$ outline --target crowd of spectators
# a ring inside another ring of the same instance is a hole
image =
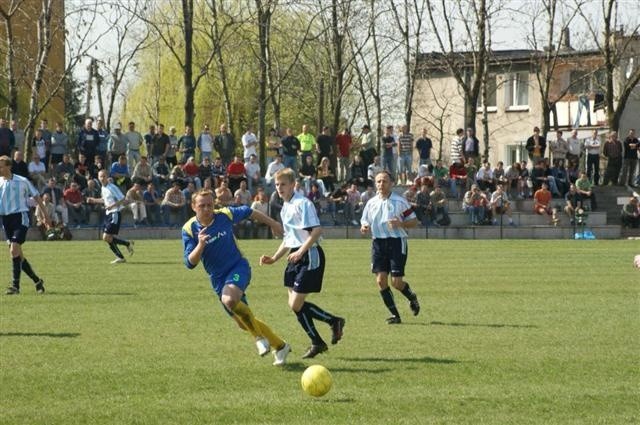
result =
[[[43,195],[47,215],[54,224],[65,228],[99,223],[104,210],[99,203],[100,187],[96,173],[107,168],[111,179],[126,195],[135,226],[178,226],[194,215],[190,205],[191,194],[202,187],[214,189],[218,206],[249,205],[278,219],[282,203],[274,187],[274,173],[286,167],[292,168],[299,177],[298,189],[313,202],[322,217],[329,217],[333,225],[358,225],[358,214],[375,192],[373,181],[378,172],[387,171],[395,183],[406,187],[404,194],[424,226],[446,226],[450,224],[449,199],[457,200],[473,225],[505,223],[513,226],[512,211],[516,200],[532,199],[534,213],[549,216],[549,224],[557,224],[563,211],[573,223],[577,211],[598,209],[593,187],[602,184],[638,185],[638,156],[640,145],[633,129],[622,142],[615,132],[608,133],[604,144],[595,129],[590,138],[579,140],[575,131],[565,140],[558,131],[555,140],[546,140],[537,127],[526,143],[527,159],[506,166],[500,160],[495,166],[481,159],[479,142],[472,129],[459,129],[450,145],[449,161],[432,159],[433,143],[424,128],[416,140],[406,126],[385,126],[378,153],[376,140],[368,125],[364,125],[359,136],[352,136],[347,127],[334,137],[326,126],[316,138],[305,124],[297,136],[292,128],[286,128],[281,136],[275,129],[271,130],[265,144],[266,170],[262,171],[258,158],[260,151],[259,141],[249,125],[238,142],[223,123],[215,136],[205,124],[197,138],[189,125],[180,136],[174,126],[166,134],[164,124],[150,125],[146,134],[138,133],[135,122],[128,122],[126,134],[118,122],[110,133],[102,120],[87,119],[73,143],[57,122],[53,133],[44,119],[30,142],[32,154],[27,163],[23,153],[24,140],[14,121],[9,128],[5,120],[0,120],[0,150],[14,157],[13,173],[28,177]],[[623,223],[628,226],[638,226],[638,200],[623,207]],[[238,235],[249,237],[268,231],[247,222],[239,224]],[[600,182],[600,162],[606,161],[604,177]]]

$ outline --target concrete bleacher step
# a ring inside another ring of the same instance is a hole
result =
[[[548,224],[550,217],[531,213],[517,212],[512,212],[512,218],[515,224],[519,226],[544,225]],[[461,212],[451,212],[450,210],[449,215],[451,219],[451,226],[465,226],[470,225],[470,217],[467,213]],[[587,224],[590,226],[607,224],[607,215],[603,212],[590,212],[586,219]],[[569,219],[565,213],[559,213],[560,223],[562,225],[569,225]],[[504,215],[502,220],[504,226],[508,226],[508,217]],[[497,217],[498,223],[501,217]]]

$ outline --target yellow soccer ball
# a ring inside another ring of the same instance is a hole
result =
[[[305,393],[315,397],[320,397],[326,394],[332,388],[332,377],[328,369],[320,365],[312,365],[303,372],[301,379],[301,384]]]

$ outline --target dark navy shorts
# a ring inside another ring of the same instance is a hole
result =
[[[7,240],[13,243],[23,244],[25,241],[29,226],[29,217],[28,212],[21,212],[17,213],[1,216],[3,229]]]
[[[373,239],[371,254],[372,273],[389,273],[393,276],[405,276],[404,271],[407,259],[408,247],[406,238],[387,238],[383,239]]]
[[[104,233],[111,235],[116,235],[119,233],[121,222],[122,217],[120,212],[113,212],[115,213],[106,214],[104,221]]]
[[[293,291],[304,294],[317,292],[321,291],[325,265],[325,258],[323,250],[320,246],[314,246],[308,251],[298,263],[288,263],[284,273],[284,286],[293,289]],[[294,253],[298,248],[289,251]]]

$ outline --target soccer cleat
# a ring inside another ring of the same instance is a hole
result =
[[[113,264],[124,263],[126,262],[126,259],[117,257],[109,263]]]
[[[340,341],[343,335],[343,331],[346,321],[344,318],[336,318],[332,324],[331,325],[332,331],[332,335],[331,344],[335,345],[336,344]]]
[[[35,285],[36,293],[39,294],[44,294],[45,292],[44,282],[41,278]]]
[[[126,248],[130,256],[132,256],[134,253],[134,246],[135,242],[133,241],[129,241],[129,245],[126,246]]]
[[[419,314],[420,310],[420,305],[418,300],[417,295],[414,295],[414,299],[409,302],[409,305],[412,312],[414,316],[417,316]]]
[[[7,287],[7,289],[5,293],[7,295],[16,295],[20,293],[20,291],[18,287],[12,285],[12,286]]]
[[[386,323],[389,324],[399,324],[401,323],[401,319],[399,316],[395,316],[395,315],[386,319]]]
[[[291,351],[291,348],[289,344],[285,342],[285,344],[281,349],[273,351],[274,359],[275,359],[273,363],[274,366],[280,366],[285,364],[286,363],[286,359],[288,355]]]
[[[269,353],[270,349],[270,345],[267,339],[260,337],[260,338],[256,339],[256,345],[258,352],[259,356],[263,357],[264,356]]]
[[[324,343],[316,345],[316,344],[311,345],[302,357],[303,359],[312,358],[316,357],[319,354],[327,351],[328,349],[327,345]]]

